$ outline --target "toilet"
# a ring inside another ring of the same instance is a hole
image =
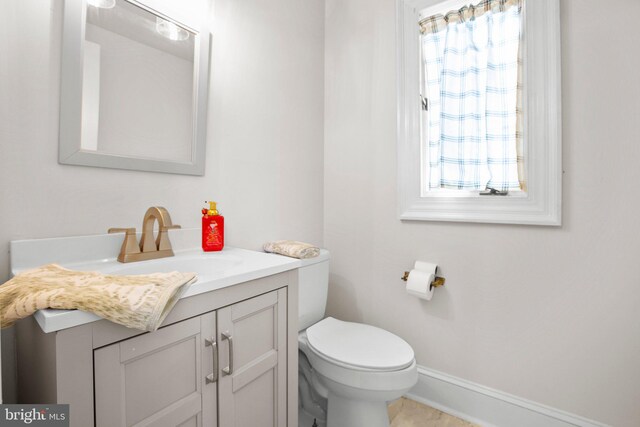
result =
[[[360,323],[342,321],[331,317],[324,318],[327,299],[330,255],[325,249],[318,257],[301,261],[303,266],[299,269],[299,333],[298,337],[299,359],[299,427],[325,427],[388,427],[387,403],[400,397],[416,384],[418,376],[413,349],[405,340],[383,329]]]

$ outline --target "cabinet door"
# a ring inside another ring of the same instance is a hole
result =
[[[286,289],[280,289],[218,310],[218,342],[221,370],[218,387],[220,425],[226,427],[245,427],[254,426],[267,427],[286,426],[287,385],[286,296]]]
[[[216,383],[206,383],[205,377],[213,371],[213,346],[204,341],[215,336],[215,313],[213,312],[168,326],[154,332],[136,337],[95,350],[94,355],[96,427],[136,426],[191,427],[216,426]]]

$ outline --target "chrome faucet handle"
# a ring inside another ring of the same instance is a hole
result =
[[[129,257],[133,254],[140,254],[140,249],[137,241],[136,234],[136,228],[112,228],[108,229],[108,234],[119,233],[125,233],[124,241],[123,242],[118,259],[119,262],[129,262]]]
[[[168,230],[173,229],[179,229],[182,227],[179,225],[168,225],[166,226],[161,226],[159,232],[157,241],[157,245],[158,251],[167,250],[172,250],[172,249],[168,234]]]

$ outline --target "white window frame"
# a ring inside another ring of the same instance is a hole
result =
[[[481,196],[477,193],[463,192],[456,195],[450,192],[443,192],[426,196],[421,195],[420,91],[419,58],[419,11],[439,3],[446,5],[447,0],[397,0],[398,130],[397,150],[398,196],[398,212],[400,220],[421,220],[519,224],[559,226],[561,222],[562,166],[561,122],[561,73],[559,0],[528,0],[523,8],[524,60],[524,88],[523,92],[524,118],[525,164],[527,188],[526,195],[521,192],[515,192],[506,196]],[[469,0],[473,3],[480,0]]]

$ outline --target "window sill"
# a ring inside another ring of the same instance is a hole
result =
[[[501,196],[451,197],[452,196],[419,197],[405,203],[406,208],[401,211],[398,217],[402,220],[413,220],[465,222],[514,224],[561,226],[560,204],[547,204],[529,195]]]
[[[467,190],[469,191],[461,190],[436,189],[428,192],[423,191],[421,197],[427,199],[454,198],[469,198],[473,199],[478,198],[490,198],[494,197],[503,198],[522,198],[527,197],[527,193],[522,191],[510,191],[505,195],[481,195],[479,191]]]

